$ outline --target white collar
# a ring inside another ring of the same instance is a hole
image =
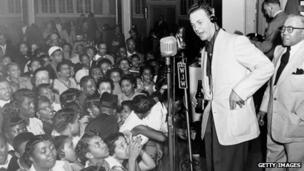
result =
[[[301,41],[294,45],[290,47],[290,54],[292,54],[296,52],[299,48],[303,47],[304,43],[304,40]]]
[[[279,10],[275,13],[274,14],[273,18],[274,18],[280,13],[284,11],[281,10]]]

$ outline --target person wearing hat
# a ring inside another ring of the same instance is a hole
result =
[[[57,46],[52,46],[50,49],[49,47],[48,54],[50,56],[52,69],[55,71],[56,71],[56,68],[58,64],[59,63],[63,61],[63,49],[61,47]]]
[[[98,133],[99,136],[103,139],[107,138],[110,135],[118,132],[119,128],[116,116],[115,115],[118,102],[117,96],[112,95],[106,92],[104,92],[100,100],[100,106],[99,106],[101,113],[98,117],[93,120],[90,121],[87,126],[85,130],[86,133]]]

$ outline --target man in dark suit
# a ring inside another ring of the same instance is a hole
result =
[[[15,49],[7,43],[7,40],[6,36],[2,33],[0,33],[0,59],[4,57],[4,56],[8,56],[12,58],[15,54],[14,55]]]
[[[266,16],[270,18],[271,20],[265,33],[265,40],[261,42],[257,41],[252,41],[256,46],[258,48],[262,51],[272,60],[273,56],[274,49],[277,45],[281,44],[280,29],[282,26],[287,17],[287,16],[281,9],[279,0],[265,0],[262,6]]]

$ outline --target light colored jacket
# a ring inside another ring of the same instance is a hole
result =
[[[202,136],[204,133],[211,108],[218,139],[221,145],[233,145],[256,138],[259,134],[259,128],[256,116],[254,104],[252,96],[263,84],[267,82],[272,75],[274,71],[273,65],[266,56],[251,43],[246,37],[228,33],[222,30],[220,30],[215,41],[214,46],[212,64],[212,87],[209,86],[208,79],[206,72],[207,54],[203,48],[202,53],[203,89],[205,98],[210,100],[208,105],[205,110],[202,122]],[[230,110],[229,97],[233,89],[245,102],[245,105],[240,109],[238,105],[234,110]]]

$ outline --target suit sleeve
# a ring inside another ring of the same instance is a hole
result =
[[[270,86],[268,85],[264,93],[263,98],[261,103],[260,108],[259,110],[263,112],[267,112],[268,106],[270,96],[269,92],[270,94]]]
[[[235,57],[238,62],[248,70],[250,71],[248,75],[237,84],[233,89],[243,100],[245,100],[254,94],[262,85],[266,83],[273,74],[274,72],[274,67],[271,61],[259,50],[245,37],[243,36],[238,36],[235,40],[234,48],[235,53]]]

